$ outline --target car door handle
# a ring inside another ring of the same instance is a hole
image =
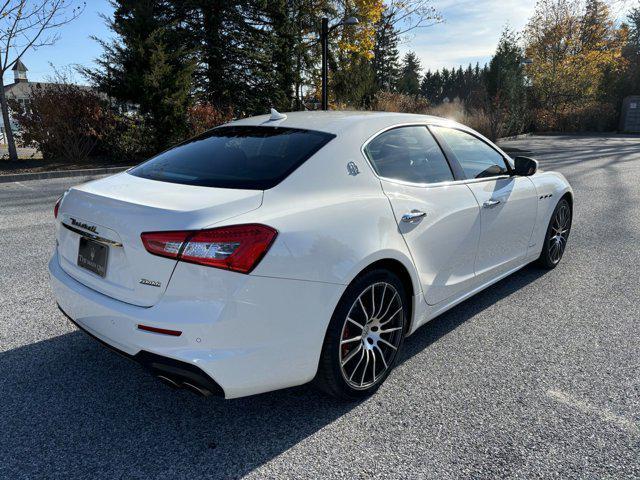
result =
[[[413,210],[409,213],[405,213],[401,218],[402,222],[409,223],[415,223],[419,221],[421,219],[426,216],[426,212],[421,211],[417,210]]]
[[[493,208],[500,204],[502,202],[499,200],[491,199],[484,202],[483,205],[484,208]]]

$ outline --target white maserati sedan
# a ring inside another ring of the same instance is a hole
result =
[[[412,114],[345,112],[301,112],[282,114],[265,115],[231,122],[185,142],[125,172],[69,189],[56,203],[56,247],[49,264],[51,286],[60,309],[78,327],[112,349],[142,364],[171,386],[232,398],[313,382],[331,395],[354,400],[375,392],[396,364],[405,338],[426,322],[533,261],[552,269],[561,261],[571,228],[573,193],[563,175],[539,171],[535,159],[511,157],[475,131],[446,119]]]

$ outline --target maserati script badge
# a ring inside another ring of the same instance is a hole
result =
[[[73,226],[79,227],[94,233],[96,233],[97,227],[93,225],[89,225],[83,222],[81,222],[75,219],[70,217],[71,222]]]

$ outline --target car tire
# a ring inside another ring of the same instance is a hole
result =
[[[538,264],[546,269],[553,269],[559,264],[565,251],[571,228],[572,216],[572,211],[569,203],[564,197],[558,203],[552,215],[547,229],[541,254],[538,260]]]
[[[408,323],[409,298],[403,284],[397,275],[387,270],[371,270],[360,276],[349,285],[339,301],[329,324],[325,337],[315,381],[316,386],[326,393],[337,398],[353,401],[364,398],[374,393],[385,380],[395,365],[402,347]]]

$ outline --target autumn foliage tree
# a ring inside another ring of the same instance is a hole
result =
[[[188,122],[191,134],[196,135],[232,120],[234,116],[232,108],[221,108],[211,104],[201,102],[190,107],[187,114]]]
[[[601,101],[601,93],[608,87],[605,83],[606,78],[622,69],[622,43],[618,35],[607,4],[600,0],[588,0],[585,7],[577,0],[539,0],[534,13],[525,30],[526,54],[532,61],[526,72],[532,81],[534,98],[536,102],[536,118],[539,128],[557,130],[573,130],[581,128],[600,129],[608,128],[615,121],[616,107]]]
[[[24,144],[35,146],[48,158],[80,163],[86,160],[98,143],[106,137],[112,127],[113,118],[105,105],[105,101],[97,93],[86,88],[63,81],[57,83],[41,84],[40,88],[33,89],[29,108],[24,108],[14,101],[11,107],[16,112],[15,117],[21,129],[21,139]]]

